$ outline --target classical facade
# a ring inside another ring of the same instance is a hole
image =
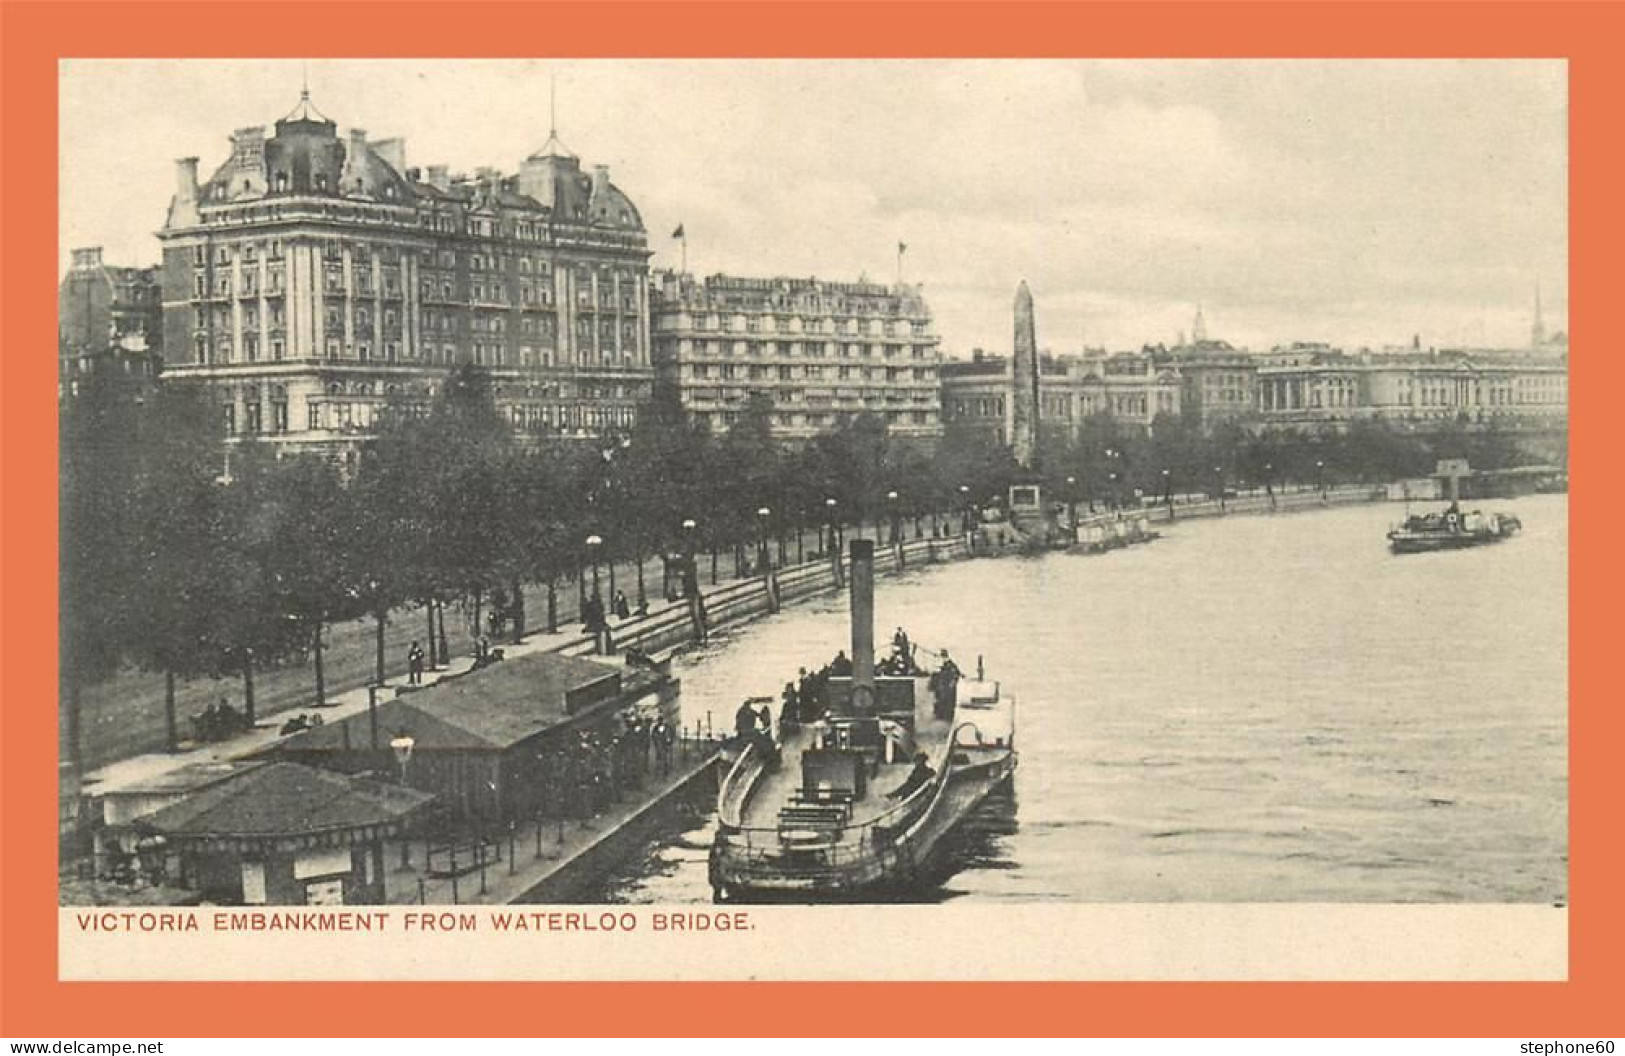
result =
[[[748,278],[715,274],[704,279],[669,271],[655,274],[651,312],[656,383],[663,395],[718,432],[734,422],[750,397],[761,393],[773,401],[775,434],[802,440],[862,412],[883,417],[893,437],[929,440],[941,435],[940,353],[930,311],[918,287],[824,281],[813,278]]]
[[[83,378],[94,371],[111,369],[144,382],[155,378],[161,366],[161,294],[158,268],[116,266],[105,264],[101,247],[73,249],[71,265],[59,287],[59,391],[62,396],[72,395]]]
[[[1562,425],[1567,419],[1567,353],[1491,350],[1447,350],[1347,353],[1324,345],[1298,344],[1258,357],[1258,416],[1266,425],[1327,427],[1361,418],[1380,418],[1420,427],[1449,421],[1537,428]]]
[[[1090,351],[1075,355],[1040,354],[1037,365],[1038,401],[1037,430],[1043,436],[1069,440],[1077,437],[1086,418],[1103,413],[1124,424],[1148,428],[1159,414],[1179,415],[1181,408],[1181,383],[1178,375],[1157,365],[1149,354]],[[1015,428],[1014,414],[1017,379],[1011,358],[987,355],[978,350],[969,361],[944,362],[942,393],[944,428],[977,432],[1003,443],[1011,443]]]
[[[467,360],[490,368],[499,407],[520,431],[535,437],[586,437],[628,426],[651,393],[646,231],[636,208],[600,165],[588,170],[553,137],[508,176],[490,169],[453,177],[445,167],[408,168],[401,139],[371,140],[359,129],[340,137],[336,124],[317,113],[307,98],[271,130],[249,126],[232,134],[230,156],[202,181],[194,157],[178,161],[176,191],[161,233],[165,378],[206,382],[218,395],[225,427],[232,436],[261,435],[286,446],[350,459],[381,415],[425,407],[452,365]]]
[[[1170,372],[1179,378],[1181,389],[1180,401],[1185,413],[1194,416],[1205,426],[1252,417],[1256,409],[1255,396],[1257,364],[1256,357],[1221,340],[1212,340],[1205,337],[1205,322],[1198,310],[1196,329],[1201,333],[1195,341],[1172,348],[1149,347],[1144,350],[1160,371]]]

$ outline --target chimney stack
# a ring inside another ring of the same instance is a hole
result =
[[[176,159],[176,170],[177,184],[176,193],[177,199],[183,202],[191,202],[196,201],[199,187],[197,178],[199,158],[194,157]]]
[[[855,711],[872,711],[876,705],[874,663],[874,540],[854,539],[850,543],[850,595],[851,617],[852,703]]]
[[[372,151],[398,174],[407,174],[405,142],[403,138],[395,137],[374,142],[370,144]]]
[[[189,227],[197,225],[200,221],[199,207],[198,160],[195,156],[176,159],[176,193],[170,205],[165,227],[170,228]]]
[[[444,191],[448,190],[450,185],[449,176],[449,168],[445,165],[429,165],[427,169],[427,183],[438,190]]]

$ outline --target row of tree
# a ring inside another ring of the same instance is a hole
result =
[[[384,680],[384,628],[392,613],[420,609],[426,621],[430,664],[445,647],[444,607],[455,602],[498,609],[516,637],[526,628],[526,588],[545,590],[549,624],[555,619],[557,584],[598,561],[635,560],[640,597],[645,557],[702,553],[731,552],[740,568],[775,541],[780,558],[834,524],[898,525],[1001,501],[1022,471],[1005,447],[987,438],[953,433],[931,447],[891,439],[882,420],[864,415],[793,447],[774,439],[770,401],[753,399],[726,433],[714,435],[672,408],[654,404],[631,431],[582,445],[535,445],[514,434],[497,411],[489,377],[475,366],[458,367],[426,413],[394,408],[348,477],[326,458],[281,457],[253,439],[226,445],[215,406],[200,392],[171,383],[137,401],[113,379],[93,381],[63,407],[61,454],[61,672],[70,750],[77,754],[81,689],[131,664],[164,675],[169,743],[179,741],[174,699],[177,678],[240,676],[252,718],[254,670],[309,656],[320,702],[324,627],[368,615],[377,623],[376,679]],[[1507,438],[1462,430],[1421,437],[1363,424],[1340,436],[1251,436],[1235,426],[1205,431],[1180,418],[1160,419],[1148,433],[1102,417],[1086,421],[1075,439],[1050,442],[1037,472],[1060,494],[1091,503],[1127,502],[1135,488],[1146,494],[1272,482],[1390,479],[1427,472],[1436,457],[1471,457],[1476,465],[1508,464],[1516,454]]]

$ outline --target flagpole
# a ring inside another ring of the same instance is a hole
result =
[[[681,247],[682,274],[686,275],[688,271],[687,262],[687,239],[686,233],[680,241]]]

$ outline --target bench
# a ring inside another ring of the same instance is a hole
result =
[[[789,829],[829,830],[844,827],[850,815],[847,807],[834,805],[791,805],[781,808],[778,818],[778,824],[781,831]]]
[[[797,788],[791,792],[791,802],[797,805],[842,805],[848,808],[857,798],[854,790],[835,788]]]

